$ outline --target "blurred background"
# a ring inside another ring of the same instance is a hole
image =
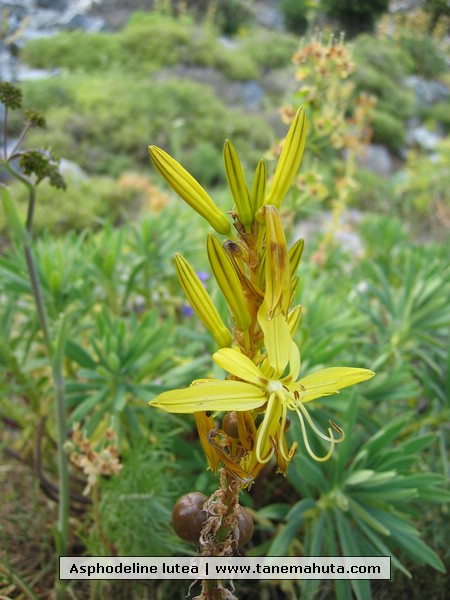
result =
[[[225,302],[209,280],[204,241],[208,226],[172,194],[150,163],[147,146],[155,143],[173,156],[202,183],[223,211],[233,210],[222,158],[224,139],[232,139],[250,183],[258,160],[264,157],[272,174],[289,123],[300,104],[307,110],[308,134],[302,166],[281,210],[290,242],[305,238],[298,297],[304,311],[297,339],[302,355],[302,374],[325,366],[352,365],[374,369],[378,376],[357,390],[315,403],[314,419],[324,427],[330,414],[350,435],[327,464],[315,464],[300,448],[286,479],[270,464],[242,501],[252,513],[256,530],[246,555],[393,555],[392,582],[251,582],[240,582],[239,599],[417,598],[444,599],[448,584],[443,568],[449,561],[448,479],[450,277],[449,272],[450,189],[450,8],[447,0],[201,0],[197,1],[91,0],[0,0],[0,80],[17,83],[22,90],[24,107],[44,114],[47,127],[29,129],[24,147],[49,149],[58,156],[67,189],[56,189],[45,181],[39,185],[35,215],[35,255],[52,331],[56,331],[61,312],[71,314],[64,364],[70,433],[75,439],[79,422],[89,448],[117,447],[122,467],[118,476],[97,474],[86,495],[86,464],[77,445],[72,468],[72,554],[173,555],[195,553],[195,548],[176,540],[169,520],[176,497],[189,491],[214,492],[216,480],[208,471],[191,416],[162,414],[146,405],[156,394],[217,372],[210,359],[215,343],[190,312],[175,275],[173,253],[182,252],[201,275],[226,320]],[[51,598],[55,560],[51,528],[55,518],[55,436],[50,379],[24,259],[0,211],[0,445],[5,460],[0,472],[0,594],[8,598]],[[187,582],[120,582],[71,583],[67,598],[184,598]],[[20,139],[25,113],[10,110],[6,127],[0,129],[0,147],[13,148]],[[0,171],[23,216],[27,209],[27,190]],[[301,439],[293,424],[291,439]]]

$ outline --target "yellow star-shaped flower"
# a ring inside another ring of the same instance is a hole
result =
[[[172,413],[195,413],[201,411],[264,411],[264,417],[256,432],[255,456],[258,463],[266,463],[276,451],[281,469],[284,473],[295,451],[296,443],[289,451],[285,438],[288,411],[295,412],[299,418],[304,441],[309,454],[318,461],[327,460],[331,455],[335,443],[344,439],[342,430],[330,420],[331,426],[340,434],[340,438],[333,438],[331,427],[325,436],[314,424],[304,405],[312,400],[339,392],[339,390],[371,378],[375,374],[368,369],[345,367],[336,367],[323,369],[306,376],[297,381],[300,368],[300,356],[298,348],[292,340],[290,346],[289,375],[279,378],[272,378],[274,371],[266,358],[259,367],[249,358],[237,350],[230,348],[223,348],[213,355],[213,360],[233,377],[223,381],[217,380],[202,380],[194,383],[188,388],[164,392],[149,403]],[[331,444],[329,452],[323,457],[316,456],[311,449],[307,437],[305,420],[318,435]]]

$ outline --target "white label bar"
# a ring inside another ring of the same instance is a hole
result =
[[[262,579],[390,579],[390,557],[364,557],[359,557],[140,557],[60,557],[60,579]]]

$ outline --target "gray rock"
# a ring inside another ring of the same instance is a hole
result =
[[[61,12],[65,11],[68,7],[68,0],[36,0],[36,7],[54,11]]]
[[[438,132],[431,131],[422,125],[417,125],[410,128],[407,133],[407,141],[408,145],[413,146],[418,146],[423,149],[427,151],[432,151],[436,149],[442,137]]]
[[[84,170],[76,163],[67,159],[61,158],[59,164],[59,169],[64,178],[74,181],[78,181],[87,180],[88,176]]]
[[[405,85],[414,91],[418,108],[427,108],[434,104],[444,101],[449,97],[450,93],[447,87],[438,81],[430,80],[430,81],[417,76],[411,76],[405,79]]]
[[[229,85],[230,99],[230,103],[240,105],[251,111],[256,111],[262,108],[264,97],[264,91],[260,84],[256,81],[246,81],[244,82],[233,82]]]
[[[162,69],[153,75],[154,79],[160,81],[165,81],[173,79],[185,79],[208,85],[213,89],[217,96],[221,98],[225,103],[231,106],[239,105],[245,107],[249,112],[261,110],[265,94],[261,85],[256,81],[230,81],[221,73],[213,68],[196,66],[178,65],[174,67]]]
[[[357,161],[359,166],[379,175],[383,177],[388,177],[393,171],[393,163],[390,155],[385,146],[373,144],[363,149],[357,158]]]
[[[58,24],[62,29],[71,30],[80,30],[91,33],[105,30],[106,26],[104,20],[100,17],[92,17],[80,12],[80,13],[65,15],[63,19],[60,20]]]

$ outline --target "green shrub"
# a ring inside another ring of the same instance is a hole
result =
[[[450,133],[450,99],[444,102],[440,102],[432,106],[429,110],[427,116],[439,124],[444,128],[446,134]]]
[[[142,70],[143,67],[150,68],[177,64],[182,57],[188,55],[190,50],[190,41],[193,34],[192,29],[179,22],[169,19],[162,21],[151,22],[146,21],[127,26],[120,34],[121,49],[124,54],[124,61],[129,69],[136,71]]]
[[[307,26],[307,16],[308,2],[304,0],[282,0],[280,7],[281,13],[283,14],[285,26],[289,31],[297,33],[305,33]]]
[[[395,41],[388,38],[379,39],[367,34],[362,34],[353,43],[353,57],[359,69],[364,70],[369,67],[388,76],[397,82],[405,76],[414,72],[414,61],[409,52]]]
[[[207,141],[199,144],[191,150],[186,152],[183,165],[197,180],[202,182],[202,185],[207,186],[214,185],[220,183],[226,183],[224,171],[222,154],[217,148]]]
[[[33,131],[29,137],[30,145],[52,147],[59,155],[76,162],[88,172],[107,174],[114,177],[137,166],[149,169],[148,144],[157,144],[169,151],[190,150],[206,141],[221,152],[224,139],[233,135],[233,139],[243,143],[245,149],[256,150],[271,144],[272,138],[271,130],[262,118],[245,116],[236,111],[227,109],[208,86],[184,80],[150,81],[119,72],[114,72],[101,78],[94,75],[73,75],[50,80],[51,93],[47,90],[48,80],[31,81],[24,84],[27,100],[33,107],[46,113],[48,128],[44,131]],[[61,96],[65,98],[63,109],[60,100]],[[51,101],[54,96],[57,100],[56,105]],[[182,155],[178,154],[178,159],[182,161]]]
[[[259,76],[259,70],[257,65],[253,59],[242,51],[240,48],[227,49],[229,50],[222,49],[217,52],[215,59],[214,66],[221,71],[228,79],[233,80],[241,81],[257,79]]]
[[[404,122],[391,114],[387,112],[377,109],[375,109],[373,115],[372,128],[373,126],[373,141],[377,143],[384,144],[394,151],[398,152],[405,145],[406,128]]]
[[[260,69],[273,69],[283,67],[290,64],[292,56],[298,47],[299,41],[297,37],[289,34],[272,31],[262,31],[255,33],[251,33],[242,39],[240,45],[243,54],[251,58],[257,64]]]
[[[245,1],[241,0],[229,0],[226,2],[218,2],[216,5],[215,21],[220,30],[223,34],[231,36],[236,34],[239,30],[250,22],[251,14]]]
[[[421,35],[417,33],[412,34],[402,33],[399,39],[399,44],[411,57],[414,62],[414,68],[416,72],[426,78],[432,79],[438,77],[447,71],[447,62],[444,53],[434,39],[428,35]]]
[[[120,65],[123,59],[121,51],[119,35],[104,33],[87,33],[79,31],[61,32],[54,36],[32,39],[28,41],[21,52],[21,59],[32,67],[49,69],[62,68],[74,71],[78,70],[91,71],[102,69],[108,69],[115,65]]]
[[[104,177],[93,177],[83,180],[76,180],[68,176],[67,181],[68,185],[66,191],[53,188],[45,181],[40,184],[38,194],[39,210],[36,211],[35,222],[35,229],[38,234],[48,230],[55,234],[60,234],[70,230],[80,231],[84,229],[98,229],[103,219],[113,223],[117,223],[138,213],[142,205],[142,198],[136,191],[119,188],[115,180]],[[21,212],[25,213],[27,200],[26,189],[16,183],[12,188],[12,193],[18,202]],[[0,212],[0,232],[4,233],[6,227],[3,212]]]
[[[365,31],[369,31],[373,29],[377,17],[387,10],[389,5],[389,0],[322,0],[321,7],[327,15],[339,21],[345,29],[346,33],[353,34]]]

